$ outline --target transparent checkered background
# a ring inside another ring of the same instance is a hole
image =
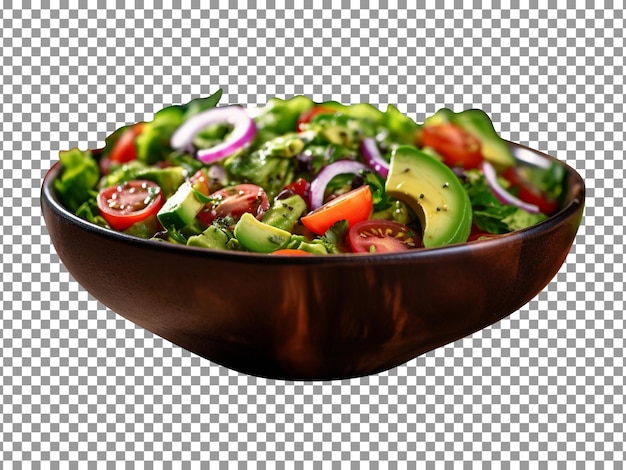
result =
[[[590,9],[563,9],[564,2],[475,2],[445,1],[437,8],[407,8],[407,2],[306,1],[304,10],[287,9],[284,1],[212,2],[133,1],[125,2],[32,2],[4,2],[1,11],[1,92],[2,284],[0,460],[3,468],[30,468],[29,463],[75,468],[80,461],[107,468],[186,468],[198,463],[237,468],[322,468],[323,463],[362,468],[449,468],[455,464],[489,463],[506,468],[546,468],[546,463],[605,464],[605,468],[620,468],[625,459],[624,404],[624,1],[586,2]],[[222,86],[225,103],[264,104],[269,97],[307,94],[315,99],[393,104],[420,121],[440,107],[486,109],[504,137],[553,154],[578,169],[586,180],[588,197],[584,221],[566,263],[548,287],[526,306],[498,324],[383,373],[353,380],[309,383],[266,380],[236,373],[197,357],[129,323],[93,299],[67,274],[50,243],[39,209],[39,186],[59,149],[96,147],[119,125],[150,118],[160,108],[209,94]]]

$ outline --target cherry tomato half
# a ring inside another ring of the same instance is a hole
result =
[[[558,210],[559,206],[557,201],[550,200],[538,189],[534,187],[528,182],[524,180],[515,167],[509,167],[502,173],[502,177],[506,179],[511,185],[512,189],[516,190],[517,192],[516,196],[521,200],[527,203],[532,204],[537,206],[541,212],[547,215],[552,215]]]
[[[480,142],[474,137],[461,128],[449,123],[423,127],[421,133],[421,142],[422,146],[431,148],[441,155],[445,164],[451,167],[460,166],[466,169],[476,168],[479,167],[483,160]]]
[[[348,237],[351,248],[353,252],[378,253],[385,253],[403,251],[422,247],[422,238],[417,232],[402,224],[393,221],[385,220],[370,219],[355,224],[349,231]]]
[[[259,220],[268,209],[270,205],[267,194],[262,187],[252,184],[239,184],[234,186],[230,186],[217,191],[209,196],[216,201],[207,203],[197,216],[199,220],[208,225],[218,218],[231,217],[237,221],[244,213],[249,212]]]
[[[322,235],[335,223],[341,220],[347,220],[350,227],[361,221],[368,219],[373,209],[373,202],[371,190],[368,185],[363,185],[340,196],[331,200],[322,206],[312,212],[301,218],[303,225],[312,232],[318,235]]]
[[[122,133],[116,143],[115,143],[108,156],[111,162],[122,163],[128,162],[137,158],[135,143],[135,139],[143,131],[143,123],[138,123],[129,127],[124,131]]]
[[[322,114],[334,114],[338,111],[329,107],[320,106],[316,106],[301,114],[297,122],[296,128],[297,132],[301,132],[305,130],[305,125],[309,123],[315,116]]]
[[[164,198],[161,189],[156,183],[146,180],[132,180],[119,185],[111,186],[100,191],[97,197],[97,203],[99,211],[110,226],[115,230],[122,231],[158,212],[164,202]]]

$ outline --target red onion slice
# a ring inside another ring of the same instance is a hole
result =
[[[389,170],[389,163],[382,156],[379,150],[375,139],[367,137],[362,140],[361,146],[361,150],[366,163],[374,170],[380,174],[383,178],[387,177]]]
[[[486,161],[483,161],[482,166],[482,170],[489,185],[497,199],[502,203],[514,205],[530,213],[539,213],[540,209],[538,206],[524,202],[511,194],[498,183],[496,171],[493,166]]]
[[[312,182],[310,188],[310,207],[312,211],[322,206],[324,202],[324,195],[326,188],[331,180],[336,176],[340,174],[356,174],[361,170],[368,170],[369,168],[364,164],[356,161],[348,160],[339,160],[323,168]]]
[[[171,146],[175,149],[184,149],[188,151],[193,151],[193,141],[198,132],[211,125],[218,124],[229,124],[234,128],[225,141],[210,148],[197,150],[197,158],[204,163],[211,163],[228,157],[252,141],[256,133],[255,123],[244,108],[237,106],[227,106],[225,107],[213,108],[194,116],[186,121],[176,130],[171,139]]]

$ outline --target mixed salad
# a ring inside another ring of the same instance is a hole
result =
[[[315,103],[304,95],[286,99],[272,98],[264,107],[249,109],[238,106],[218,106],[222,90],[206,98],[195,99],[187,104],[167,107],[156,113],[152,121],[123,126],[105,139],[104,148],[83,151],[76,148],[60,152],[61,172],[53,185],[66,208],[89,222],[137,237],[209,249],[246,251],[279,255],[316,255],[339,253],[380,253],[429,248],[488,238],[534,225],[559,209],[564,171],[558,164],[546,169],[517,165],[507,142],[499,137],[485,112],[474,109],[456,112],[443,108],[419,124],[390,104],[384,112],[369,104],[342,105],[336,102]]]

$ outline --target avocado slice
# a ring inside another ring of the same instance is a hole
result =
[[[189,237],[187,242],[187,246],[191,246],[223,250],[227,250],[227,244],[230,238],[228,234],[223,230],[215,225],[210,225],[205,231],[200,234]]]
[[[491,163],[495,165],[503,168],[515,165],[515,160],[507,142],[502,139],[495,130],[492,122],[488,115],[483,111],[478,109],[469,109],[456,113],[444,107],[425,120],[423,125],[424,127],[437,125],[449,122],[461,128],[477,139],[481,144],[481,151],[484,158]]]
[[[161,229],[155,215],[152,215],[147,218],[132,225],[127,229],[123,232],[129,235],[141,238],[148,239],[152,238],[157,232]]]
[[[288,231],[292,231],[299,218],[307,212],[307,205],[303,198],[298,194],[294,194],[284,199],[275,199],[275,200],[271,208],[263,215],[262,222],[271,226]]]
[[[264,253],[269,253],[286,246],[291,239],[291,233],[276,227],[269,225],[258,220],[251,213],[244,213],[234,228],[234,234],[236,238],[243,247],[250,251]]]
[[[460,181],[453,171],[443,163],[412,146],[400,146],[391,155],[390,168],[386,183],[387,194],[404,202],[413,209],[421,221],[423,232],[423,243],[426,248],[465,242],[469,237],[472,221],[472,211],[469,198]]]
[[[195,191],[189,180],[186,180],[177,190],[165,203],[157,213],[157,217],[164,228],[169,229],[173,228],[180,229],[191,223],[200,210],[204,207],[204,203],[199,200],[195,195]]]

